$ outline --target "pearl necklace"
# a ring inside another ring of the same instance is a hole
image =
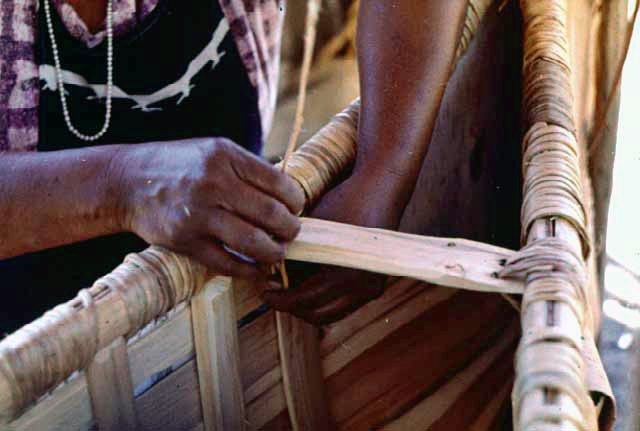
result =
[[[60,96],[63,113],[66,124],[70,132],[83,141],[94,141],[102,137],[107,131],[109,127],[111,118],[111,106],[113,83],[113,19],[112,0],[108,0],[107,5],[107,24],[106,28],[107,36],[107,74],[106,97],[106,108],[104,124],[101,130],[93,135],[86,135],[77,130],[73,125],[70,116],[67,104],[64,88],[58,48],[54,35],[50,7],[50,0],[45,0],[44,5],[46,17],[46,21],[52,47],[57,77],[58,88]]]

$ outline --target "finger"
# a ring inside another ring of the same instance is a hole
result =
[[[299,317],[315,325],[325,325],[333,323],[343,319],[358,309],[369,301],[369,299],[354,295],[346,295],[338,298],[322,307],[314,309],[306,310],[300,313]]]
[[[332,301],[340,295],[340,291],[329,285],[322,286],[304,289],[300,288],[288,289],[265,289],[262,293],[262,300],[278,311],[295,312],[300,312],[322,306]]]
[[[297,311],[300,317],[314,324],[319,325],[333,323],[344,318],[367,303],[380,297],[385,292],[385,278],[377,274],[349,270],[344,275],[343,284],[338,288],[342,294],[330,302],[315,308]],[[354,289],[354,285],[359,287]]]
[[[234,250],[258,262],[266,264],[273,264],[280,261],[284,256],[285,249],[283,245],[278,243],[265,232],[257,227],[250,224],[240,218],[236,215],[223,209],[219,208],[211,211],[208,229],[210,235],[220,240]]]
[[[232,161],[232,167],[238,176],[247,183],[250,184],[282,202],[293,214],[298,214],[303,210],[305,201],[303,192],[300,186],[287,175],[269,163],[250,153],[244,152],[244,157],[240,157]]]
[[[289,211],[285,205],[276,199],[253,187],[244,185],[244,187],[238,187],[238,196],[230,202],[234,211],[251,223],[262,228],[268,233],[285,241],[289,241],[293,240],[300,230],[300,219]]]
[[[263,280],[268,274],[263,266],[248,263],[226,252],[221,245],[217,244],[211,240],[202,239],[194,241],[193,247],[186,253],[207,267],[210,272],[216,274],[242,278],[252,280]]]
[[[276,309],[282,311],[293,311],[320,307],[347,293],[350,282],[353,276],[352,271],[334,267],[322,267],[321,271],[317,272],[309,277],[301,284],[293,289],[275,289],[265,286],[263,293],[263,300]],[[295,278],[300,279],[302,271],[307,270],[307,273],[314,270],[315,266],[305,265],[292,265],[289,272],[290,278]]]

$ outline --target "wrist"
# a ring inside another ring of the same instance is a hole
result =
[[[132,231],[131,222],[133,214],[132,214],[134,206],[131,202],[131,191],[129,174],[131,173],[131,169],[127,169],[127,164],[132,152],[122,145],[115,145],[109,155],[109,159],[106,164],[105,180],[105,185],[106,201],[112,215],[112,221],[117,231]]]
[[[366,227],[371,227],[395,230],[399,224],[399,220],[404,210],[404,206],[398,209],[396,197],[386,189],[384,182],[380,183],[379,178],[371,175],[352,175],[324,196],[313,210],[309,216]]]

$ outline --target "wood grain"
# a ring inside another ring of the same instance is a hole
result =
[[[397,276],[404,276],[444,286],[487,292],[514,293],[522,293],[522,282],[510,279],[499,279],[494,274],[502,268],[501,262],[513,255],[513,251],[495,246],[463,239],[440,238],[401,233],[387,230],[368,228],[309,218],[302,218],[302,228],[295,241],[288,245],[286,255],[287,259],[341,266]]]
[[[491,423],[493,419],[492,415],[508,397],[508,391],[512,384],[507,384],[507,390],[502,390],[497,406],[493,406],[483,415],[488,406],[487,401],[488,397],[487,388],[497,382],[509,382],[513,372],[512,361],[517,333],[513,324],[497,342],[469,364],[461,371],[450,378],[436,393],[425,398],[404,414],[383,428],[386,431],[423,430],[455,430],[470,429],[470,422],[478,424],[485,422]],[[488,426],[479,430],[486,431]],[[478,412],[474,418],[474,410]],[[464,409],[464,414],[459,413]]]
[[[203,416],[201,408],[197,370],[195,360],[191,360],[167,376],[142,395],[136,399],[136,405],[140,420],[140,431],[156,431],[161,430],[184,431],[190,431],[202,423]]]
[[[383,418],[394,418],[401,415],[431,393],[435,393],[451,377],[464,368],[471,358],[485,350],[513,320],[514,314],[506,303],[478,294],[465,292],[463,296],[456,296],[437,305],[400,328],[351,361],[348,365],[327,379],[327,384],[333,418],[339,423],[339,429],[374,429]],[[482,316],[488,317],[487,321],[482,321]],[[475,322],[472,326],[463,322]]]
[[[161,318],[143,334],[137,336],[129,341],[128,353],[133,387],[136,392],[155,375],[165,373],[174,367],[183,363],[194,355],[191,318],[191,311],[189,306],[182,305]]]
[[[278,334],[278,343],[280,355],[285,396],[292,426],[295,431],[325,431],[331,430],[328,405],[326,398],[320,353],[318,328],[288,313],[276,313],[276,319]]]
[[[205,429],[206,431],[223,430],[243,430],[245,426],[245,418],[243,393],[240,375],[239,347],[234,304],[230,278],[218,277],[208,282],[205,286],[191,301],[193,335],[198,367],[198,375]]]
[[[98,352],[86,371],[86,375],[93,413],[98,429],[104,431],[138,430],[138,422],[135,409],[126,342],[123,337],[119,337],[110,345]]]
[[[90,399],[84,374],[77,374],[50,395],[45,397],[29,409],[17,419],[1,430],[14,431],[47,431],[54,430],[87,431],[95,427],[91,407]]]

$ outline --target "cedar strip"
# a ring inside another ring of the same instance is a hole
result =
[[[218,277],[205,284],[204,288],[192,299],[191,304],[194,342],[198,367],[198,375],[205,429],[207,431],[231,429],[240,431],[244,429],[244,407],[243,392],[240,378],[238,338],[236,326],[236,317],[230,278]]]
[[[263,426],[259,431],[288,431],[292,429],[287,410],[285,409],[276,416],[270,421]]]
[[[286,255],[288,259],[354,268],[391,275],[408,277],[444,286],[487,292],[514,293],[522,293],[522,282],[512,279],[501,279],[495,275],[502,270],[502,262],[514,255],[513,251],[500,247],[464,239],[438,238],[356,226],[316,219],[302,218],[302,228],[296,239],[287,248]]]
[[[512,368],[512,358],[515,347],[517,321],[514,317],[504,334],[499,334],[491,344],[434,392],[421,400],[407,411],[396,417],[382,428],[387,431],[399,430],[403,431],[409,429],[413,430],[468,429],[470,424],[482,411],[485,407],[486,395],[486,383],[495,384],[497,376],[503,381],[510,378],[509,373]],[[473,393],[475,387],[475,394],[479,392],[481,397],[480,401],[469,395]],[[487,374],[495,380],[487,382]],[[455,417],[446,418],[451,415]]]
[[[288,313],[276,313],[278,340],[285,397],[292,426],[294,430],[330,430],[329,411],[325,391],[319,345],[319,333],[318,328]]]
[[[174,372],[170,374],[136,399],[136,408],[139,413],[140,431],[177,430],[189,430],[201,425],[203,416],[201,408],[195,360],[191,360]]]
[[[348,339],[356,334],[373,322],[377,320],[383,315],[388,313],[395,308],[419,294],[425,295],[429,295],[431,290],[436,289],[434,286],[411,279],[403,278],[388,280],[386,289],[383,295],[379,298],[366,304],[342,320],[334,324],[324,327],[324,333],[321,342],[322,356],[326,356],[335,350]]]
[[[240,319],[261,306],[263,303],[259,296],[259,289],[253,282],[234,278],[232,282],[234,295],[234,301],[236,309],[236,316]]]
[[[513,377],[513,363],[516,346],[516,338],[511,334],[511,346],[501,354],[483,374],[479,376],[437,421],[433,425],[430,429],[434,431],[465,430],[487,431],[486,421],[490,424],[499,411],[503,404],[510,402],[509,391],[512,387]],[[507,383],[497,391],[495,385],[503,382]],[[517,321],[513,320],[511,327],[517,327]],[[487,412],[485,419],[479,417]]]
[[[500,380],[495,380],[487,387],[492,387],[491,385],[497,381],[503,381],[503,383],[499,390],[496,391],[487,404],[486,402],[482,412],[470,426],[468,431],[484,431],[491,430],[496,428],[494,424],[498,421],[505,408],[509,404],[510,396],[510,392],[513,386],[513,367],[512,369],[513,357],[508,362],[510,366],[510,373]],[[483,401],[486,401],[486,392],[485,397]]]
[[[99,429],[105,431],[136,430],[138,426],[134,402],[127,348],[124,338],[119,336],[111,345],[98,352],[86,370],[86,378],[90,395],[93,414]]]
[[[128,351],[132,382],[134,390],[147,381],[152,375],[163,372],[190,357],[194,355],[191,318],[191,311],[189,306],[181,306],[160,319],[142,336],[137,336],[129,341]]]
[[[91,409],[91,404],[85,377],[81,374],[77,374],[53,392],[53,395],[42,399],[38,403],[9,425],[8,430],[13,431],[48,431],[52,429],[59,430],[87,430],[95,428],[94,420]]]
[[[247,422],[247,429],[250,431],[259,429],[282,412],[286,410],[286,403],[283,385],[280,382],[271,388],[260,397],[246,406]]]
[[[429,290],[425,284],[411,280],[403,280],[397,282],[386,291],[383,297],[366,305],[345,319],[328,327],[321,341],[324,375],[332,374],[353,358],[386,336],[391,330],[408,322],[411,318],[423,312],[430,302],[437,302],[437,293]],[[250,402],[278,383],[282,377],[277,352],[274,347],[275,330],[272,317],[259,318],[249,326],[246,331],[241,330],[241,352],[243,344],[250,354],[241,354],[246,402]],[[390,313],[394,313],[392,326],[379,321]],[[402,311],[403,307],[412,310],[408,313]],[[415,299],[417,295],[421,296],[420,300]],[[431,289],[446,289],[431,287]],[[395,314],[396,308],[400,314]]]
[[[425,390],[435,390],[452,370],[458,370],[469,358],[469,351],[478,351],[490,341],[504,324],[505,317],[514,313],[504,301],[495,297],[471,293],[460,293],[450,300],[443,302],[406,325],[349,363],[349,365],[328,379],[327,384],[333,416],[345,429],[357,425],[361,427],[373,426],[372,418],[392,417],[405,409],[424,395]],[[437,361],[433,365],[425,363],[425,358],[438,358],[447,357],[449,361]],[[434,321],[446,326],[446,331],[440,326],[436,327]],[[472,322],[472,327],[465,326],[462,322]]]
[[[456,290],[419,283],[401,280],[389,288],[381,298],[368,304],[344,320],[332,325],[321,341],[323,352],[323,369],[326,378],[344,367],[353,359],[393,332],[430,308],[456,294]],[[272,316],[274,312],[270,312],[240,331],[242,372],[246,403],[251,402],[280,381],[282,377],[279,366],[279,359],[274,346],[275,330]],[[352,329],[353,323],[361,320],[366,324]],[[347,323],[349,330],[341,330],[343,323]]]
[[[438,287],[436,289],[415,296],[390,311],[355,334],[341,343],[333,352],[325,356],[323,365],[325,377],[332,375],[348,365],[353,359],[366,351],[401,327],[429,310],[436,305],[450,300],[457,292],[453,289]]]
[[[282,371],[279,362],[276,362],[276,366],[264,374],[251,385],[247,389],[244,394],[247,403],[251,402],[256,399],[268,390],[277,384],[282,381]]]
[[[239,330],[240,362],[241,376],[243,388],[246,393],[255,382],[275,368],[279,366],[279,361],[274,312],[271,310]],[[246,401],[248,402],[255,397],[247,395]]]

